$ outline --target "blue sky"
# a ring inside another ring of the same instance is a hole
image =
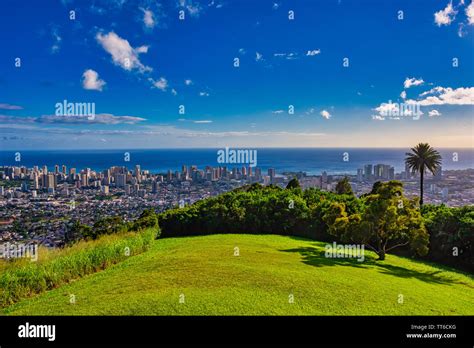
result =
[[[0,129],[0,148],[11,150],[20,149],[210,147],[407,147],[423,140],[440,147],[472,147],[474,130],[474,6],[470,0],[437,1],[319,0],[264,1],[238,0],[171,0],[163,1],[102,0],[90,1],[68,0],[21,1],[5,0],[0,5]],[[95,118],[57,115],[55,105],[64,101],[76,103],[95,103]],[[409,113],[400,116],[386,115],[394,106],[390,102],[417,105],[423,114],[418,119]],[[179,106],[184,105],[185,113],[179,114]],[[344,58],[348,58],[348,66],[343,66]],[[233,66],[238,57],[239,67]]]

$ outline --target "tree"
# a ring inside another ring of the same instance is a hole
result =
[[[335,190],[337,194],[346,194],[353,195],[353,193],[351,185],[350,185],[348,177],[345,177],[337,183]]]
[[[297,178],[296,177],[292,179],[287,183],[286,189],[301,189],[300,184]]]
[[[427,143],[420,143],[413,148],[411,148],[411,152],[406,153],[405,162],[413,173],[420,172],[420,208],[423,204],[423,188],[424,174],[428,169],[433,175],[440,169],[442,158],[438,151],[433,148]]]
[[[392,181],[384,183],[380,183],[373,194],[370,194],[363,198],[364,204],[362,211],[347,215],[345,203],[334,202],[322,219],[329,225],[329,233],[338,237],[344,242],[350,242],[363,244],[378,254],[380,260],[384,260],[387,252],[400,246],[408,246],[419,255],[425,255],[428,251],[429,236],[426,231],[420,212],[415,206],[415,201],[403,197],[402,183],[397,181]]]
[[[450,265],[474,273],[474,206],[450,207],[443,205],[436,205],[424,204],[422,213],[430,239],[430,250],[427,259]]]
[[[74,220],[71,225],[66,230],[64,238],[66,244],[71,244],[81,239],[95,239],[96,237],[91,227],[87,225],[83,224],[81,224],[79,220]]]

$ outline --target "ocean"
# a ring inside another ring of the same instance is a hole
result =
[[[138,150],[63,150],[19,151],[21,161],[15,161],[16,151],[0,151],[0,166],[23,166],[30,167],[47,165],[50,171],[54,169],[54,165],[74,167],[79,171],[84,168],[90,168],[97,171],[114,166],[126,166],[131,169],[140,164],[142,170],[148,170],[153,173],[163,173],[169,170],[181,170],[182,165],[195,165],[201,169],[207,166],[214,166],[241,167],[243,164],[222,164],[218,163],[217,149],[148,149]],[[366,164],[387,164],[395,167],[396,174],[404,170],[404,157],[408,149],[393,149],[355,148],[351,149],[331,148],[259,148],[257,152],[257,166],[263,170],[275,167],[277,174],[286,171],[303,171],[309,174],[320,174],[323,170],[330,174],[356,174],[358,168],[362,168]],[[474,149],[438,149],[443,158],[443,170],[474,168]],[[129,162],[125,161],[127,151],[129,155]]]

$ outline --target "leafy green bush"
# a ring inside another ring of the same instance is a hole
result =
[[[329,242],[344,242],[352,240],[371,242],[377,244],[380,240],[382,248],[375,246],[380,252],[381,259],[385,252],[396,247],[395,252],[412,256],[414,251],[418,256],[423,255],[430,249],[424,258],[473,271],[474,255],[474,207],[450,208],[443,206],[423,206],[420,216],[417,200],[409,200],[403,196],[403,186],[401,182],[393,181],[389,183],[376,182],[370,193],[357,197],[351,194],[327,192],[312,188],[301,191],[298,187],[283,189],[272,185],[264,187],[258,184],[242,187],[219,196],[206,199],[180,209],[173,209],[160,214],[158,218],[163,237],[169,237],[226,233],[271,234],[294,235]],[[384,228],[391,233],[388,238],[380,227],[377,234],[364,237],[364,230],[385,223],[390,228]],[[456,245],[460,256],[452,257],[452,249]],[[348,220],[338,220],[338,224],[334,225],[336,218],[343,218],[343,214]],[[335,210],[339,206],[339,215]]]
[[[425,224],[430,236],[430,250],[427,256],[428,259],[446,264],[474,272],[474,206],[467,206],[456,208],[450,208],[444,205],[424,205],[422,209]]]

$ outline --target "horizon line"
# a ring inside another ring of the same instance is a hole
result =
[[[372,150],[377,149],[411,149],[411,146],[391,147],[360,147],[356,146],[352,147],[337,146],[333,147],[275,147],[271,146],[267,147],[253,147],[231,146],[227,146],[223,147],[166,147],[144,148],[90,148],[56,149],[16,149],[6,150],[0,149],[0,153],[4,152],[25,151],[39,152],[43,151],[47,152],[48,151],[120,151],[143,150],[211,150],[227,148],[232,149],[368,149]],[[474,147],[436,147],[439,149],[453,149],[474,150]]]

